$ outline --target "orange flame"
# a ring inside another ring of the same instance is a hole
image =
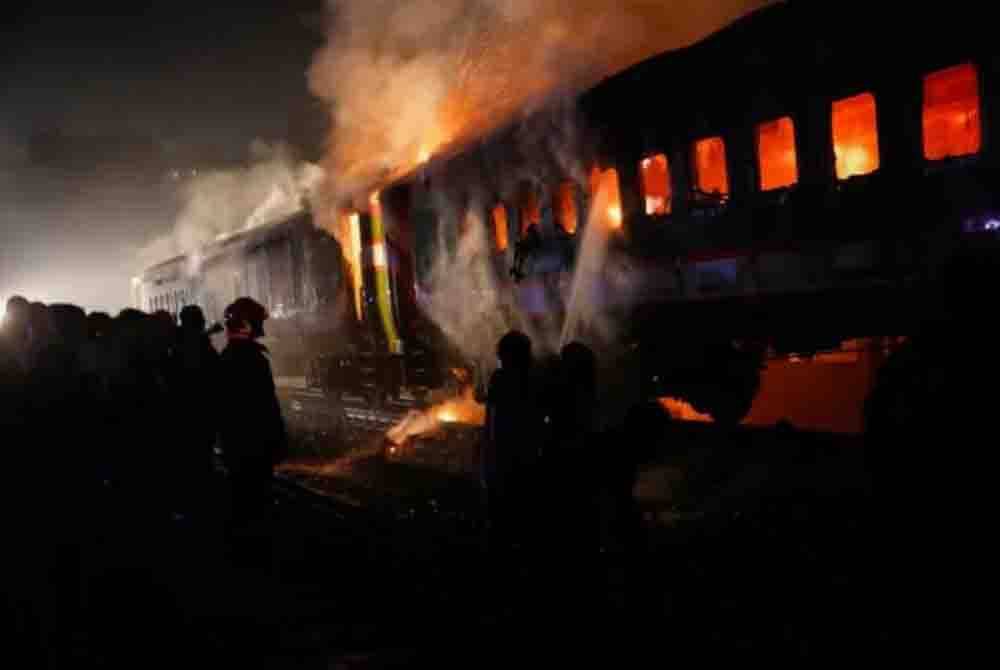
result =
[[[473,388],[469,386],[464,389],[460,396],[450,399],[423,411],[412,411],[386,433],[387,438],[395,445],[402,445],[411,438],[436,432],[445,424],[461,424],[479,427],[485,423],[485,407],[475,400]]]
[[[670,397],[659,398],[660,404],[667,410],[674,419],[684,421],[689,421],[703,423],[713,423],[714,421],[711,416],[699,412],[689,403],[681,399]]]

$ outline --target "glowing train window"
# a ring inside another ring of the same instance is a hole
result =
[[[527,185],[522,189],[522,194],[520,212],[520,231],[522,235],[527,231],[530,226],[540,224],[542,219],[541,208],[541,204],[538,196],[533,187]]]
[[[729,193],[729,185],[725,143],[722,137],[712,137],[699,140],[694,144],[693,159],[693,170],[695,187],[699,194],[712,196],[724,199]]]
[[[757,151],[760,185],[761,191],[768,191],[792,186],[798,182],[798,172],[794,123],[791,117],[784,117],[777,120],[760,124],[756,130]]]
[[[642,159],[640,164],[641,182],[646,214],[650,216],[660,216],[670,214],[672,210],[672,191],[668,161],[664,153]]]
[[[970,63],[935,72],[924,79],[923,130],[924,156],[929,160],[941,160],[946,158],[972,155],[980,152],[982,141],[979,83],[976,67]]]
[[[607,225],[609,229],[616,230],[621,229],[623,222],[623,213],[621,201],[619,176],[617,170],[613,168],[601,171],[596,165],[592,170],[590,176],[591,204],[592,210],[590,216],[596,216]]]
[[[506,208],[502,203],[497,205],[493,208],[491,217],[494,225],[497,250],[503,252],[508,248],[508,220]]]
[[[567,181],[560,184],[555,191],[554,206],[556,221],[567,234],[573,235],[577,232],[578,226],[578,219],[576,189],[576,184],[571,181]]]
[[[832,113],[833,139],[836,162],[836,171],[838,179],[847,179],[854,176],[869,174],[879,169],[880,159],[875,97],[870,92],[859,95],[834,102]]]

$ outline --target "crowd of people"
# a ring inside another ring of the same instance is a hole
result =
[[[16,295],[8,300],[0,341],[0,379],[4,400],[0,414],[0,426],[10,439],[21,469],[46,473],[58,490],[79,498],[91,487],[114,488],[166,514],[181,517],[194,513],[212,477],[217,444],[233,487],[236,511],[248,512],[268,490],[272,464],[283,455],[286,438],[268,360],[259,342],[268,312],[251,298],[241,298],[227,308],[224,316],[227,345],[220,355],[213,347],[202,310],[192,304],[181,309],[178,322],[165,310],[150,314],[128,308],[114,317],[68,304],[45,305]]]
[[[8,300],[0,334],[0,428],[4,439],[8,480],[0,495],[0,508],[6,536],[3,571],[8,578],[0,591],[0,605],[12,606],[22,634],[38,639],[39,630],[64,631],[72,628],[61,620],[81,611],[90,579],[83,574],[87,554],[108,541],[138,545],[143,532],[168,525],[196,530],[217,529],[230,540],[267,515],[272,499],[272,468],[286,452],[285,429],[265,348],[259,343],[267,311],[248,297],[235,301],[224,312],[225,347],[220,354],[209,339],[221,326],[206,330],[206,319],[198,306],[183,307],[178,323],[170,313],[124,309],[116,317],[67,304],[44,304],[16,296]],[[53,647],[51,633],[39,646]]]
[[[621,424],[608,430],[598,426],[598,364],[595,352],[580,342],[569,343],[555,356],[535,357],[530,337],[513,330],[498,341],[497,354],[500,365],[489,381],[486,402],[486,417],[480,455],[480,477],[486,501],[488,541],[491,552],[506,562],[512,552],[553,562],[553,569],[541,573],[550,575],[548,587],[564,587],[564,596],[570,598],[600,570],[593,562],[601,555],[620,566],[641,556],[642,526],[633,493],[642,465],[653,456],[651,451],[668,429],[670,416],[656,400],[635,405]]]

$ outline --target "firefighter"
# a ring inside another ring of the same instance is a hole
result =
[[[219,429],[224,464],[229,475],[232,488],[234,515],[237,519],[248,520],[263,514],[272,502],[270,491],[274,465],[284,457],[286,448],[285,428],[278,401],[266,348],[256,341],[264,335],[263,324],[268,315],[264,307],[250,298],[242,297],[226,308],[224,315],[227,343],[220,360],[220,378],[223,384],[222,413]]]

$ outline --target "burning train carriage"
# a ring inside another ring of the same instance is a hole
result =
[[[694,47],[651,59],[605,81],[570,103],[542,110],[470,146],[441,150],[409,173],[388,181],[342,213],[337,255],[306,251],[333,241],[312,228],[302,252],[274,253],[281,228],[259,233],[265,244],[238,243],[250,253],[235,263],[223,252],[205,263],[216,295],[256,294],[279,315],[287,305],[320,305],[318,286],[331,281],[343,288],[329,318],[291,320],[314,344],[306,347],[308,384],[346,409],[350,419],[389,426],[409,407],[433,400],[435,389],[456,395],[476,364],[426,316],[426,299],[443,249],[452,254],[471,227],[488,238],[493,290],[506,297],[494,306],[540,321],[565,319],[565,292],[581,262],[589,227],[602,231],[606,246],[627,259],[634,280],[625,295],[613,281],[599,280],[585,296],[630,325],[623,349],[638,352],[639,392],[661,398],[682,418],[771,423],[785,417],[806,427],[844,432],[860,431],[861,405],[879,365],[897,341],[919,326],[925,288],[954,247],[996,234],[1000,213],[994,177],[1000,148],[991,131],[1000,119],[1000,61],[979,41],[970,38],[970,13],[915,11],[887,54],[883,45],[887,23],[862,3],[789,3],[757,13]],[[166,264],[148,272],[149,308],[198,295],[198,288],[185,289]],[[278,266],[300,274],[283,293],[273,287]]]
[[[629,313],[632,343],[639,348],[645,394],[673,397],[682,414],[725,421],[795,419],[790,393],[833,408],[802,420],[807,427],[848,432],[860,431],[862,404],[879,365],[899,338],[919,328],[924,295],[938,268],[959,245],[973,244],[1000,228],[995,175],[1000,149],[991,132],[1000,118],[1000,60],[980,42],[970,38],[969,12],[914,12],[886,55],[885,32],[892,25],[861,4],[814,6],[791,2],[759,13],[694,47],[654,58],[610,79],[583,95],[572,112],[545,110],[468,148],[439,154],[411,174],[382,187],[380,198],[392,201],[393,239],[421,285],[441,240],[454,245],[466,225],[484,225],[492,241],[497,287],[511,294],[524,312],[543,319],[561,303],[544,299],[571,278],[588,225],[610,230],[609,246],[625,253],[641,279],[630,296],[617,296],[609,285],[595,297]],[[551,120],[567,118],[574,128],[574,157],[566,162],[552,146],[533,151],[521,135],[543,129],[559,134]]]

